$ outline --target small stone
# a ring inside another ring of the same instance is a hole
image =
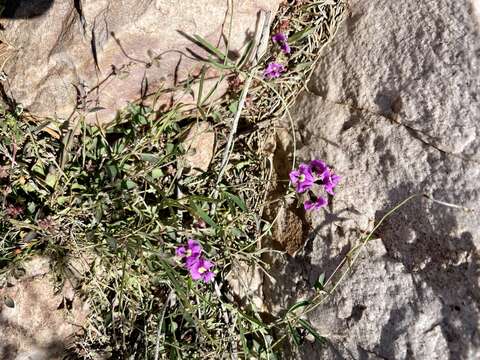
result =
[[[188,133],[183,145],[185,152],[180,161],[184,169],[182,174],[193,176],[206,172],[213,158],[215,146],[215,133],[211,125],[207,122],[204,121],[193,124]]]

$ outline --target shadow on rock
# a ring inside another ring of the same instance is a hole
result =
[[[51,7],[54,1],[55,0],[18,0],[20,1],[12,0],[5,0],[6,4],[2,13],[0,17],[10,19],[27,19],[37,17],[42,15],[48,11]],[[76,4],[79,0],[74,0]]]
[[[0,329],[2,329],[13,334],[19,334],[23,339],[28,339],[29,345],[23,344],[21,343],[21,339],[16,339],[12,337],[12,342],[0,344],[0,359],[10,359],[23,358],[34,359],[38,358],[44,359],[48,358],[51,359],[62,358],[62,356],[66,354],[66,344],[58,339],[53,339],[45,344],[45,342],[39,343],[36,339],[36,334],[26,327],[11,322],[6,319],[0,314]]]
[[[428,304],[427,300],[421,304],[426,295],[426,290],[431,290],[441,303],[441,318],[429,331],[439,327],[446,341],[449,350],[448,359],[468,358],[470,349],[480,347],[479,320],[480,289],[478,283],[480,268],[480,259],[471,232],[459,231],[456,217],[463,215],[457,211],[434,204],[430,207],[423,201],[416,201],[408,204],[396,213],[379,229],[378,233],[388,253],[384,261],[401,262],[413,280],[420,303],[408,305],[414,313],[418,314],[423,310],[419,307]],[[397,328],[395,324],[399,324],[398,313],[391,313],[391,319],[382,331],[380,343],[377,350],[385,357],[393,360],[395,353],[392,345],[395,340],[391,335],[407,330]],[[408,195],[409,184],[405,184],[391,191],[389,195],[392,204],[400,201]],[[376,222],[390,209],[386,208],[376,214]]]
[[[350,244],[346,244],[340,249],[334,245],[335,237],[345,235],[336,233],[343,230],[338,225],[332,233],[330,224],[339,223],[345,219],[344,214],[352,210],[344,209],[337,213],[325,212],[325,219],[313,229],[309,229],[307,240],[300,250],[291,255],[287,253],[283,256],[272,256],[267,260],[271,265],[270,273],[275,281],[265,276],[263,284],[264,300],[270,312],[282,317],[291,306],[302,299],[312,298],[316,294],[315,285],[322,273],[328,278],[350,250]],[[301,347],[296,349],[285,342],[282,351],[282,359],[297,359],[301,354],[304,359],[302,354],[312,352],[320,354],[324,347],[334,348],[333,344],[329,341],[325,344],[314,342],[305,341]],[[317,263],[311,256],[317,257],[319,251],[321,251],[321,262]],[[323,246],[316,248],[314,241],[321,241]],[[363,312],[363,308],[358,311]]]

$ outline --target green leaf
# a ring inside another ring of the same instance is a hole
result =
[[[248,356],[250,353],[249,348],[248,350],[247,340],[245,337],[244,330],[241,321],[239,321],[238,324],[238,326],[240,334],[240,338],[244,354],[244,358],[247,358],[247,354]]]
[[[136,187],[136,183],[133,181],[129,179],[122,181],[122,188],[130,190]]]
[[[96,206],[95,213],[95,219],[96,223],[100,223],[101,219],[102,219],[104,210],[103,211],[103,206],[100,204]]]
[[[45,176],[45,172],[44,165],[39,161],[38,161],[33,165],[32,170],[32,171],[43,176]]]
[[[315,289],[319,290],[323,290],[324,288],[325,277],[325,273],[321,273],[317,281],[315,282],[314,287]]]
[[[312,303],[308,300],[302,300],[304,301],[300,301],[291,306],[288,310],[287,313],[293,312],[295,310],[299,308],[304,307]]]
[[[46,178],[45,181],[45,182],[49,187],[53,189],[55,186],[57,182],[57,176],[53,173],[49,173]]]
[[[158,179],[164,176],[164,174],[161,168],[157,168],[153,169],[151,174],[154,179]]]
[[[224,194],[238,206],[239,206],[242,211],[247,211],[247,207],[244,201],[239,197],[228,192],[224,192]]]
[[[237,63],[237,67],[240,68],[250,59],[250,56],[255,46],[254,47],[255,43],[252,39],[247,45],[246,49],[242,56]]]
[[[207,213],[199,206],[194,203],[192,203],[192,206],[196,215],[203,219],[205,222],[211,226],[216,229],[217,227],[217,225]]]
[[[82,190],[80,191],[86,190],[86,187],[83,185],[76,183],[74,183],[73,185],[72,183],[71,190]]]
[[[113,164],[107,166],[107,170],[110,177],[113,179],[117,176],[118,173],[117,166]]]
[[[259,326],[260,328],[264,328],[265,326],[262,322],[254,317],[247,314],[237,309],[238,313],[244,318],[253,324]]]
[[[28,193],[31,192],[35,192],[37,190],[31,182],[29,182],[21,186],[21,187],[24,191]]]
[[[226,55],[216,47],[207,40],[202,37],[198,35],[194,35],[195,40],[201,45],[208,50],[214,54],[220,59],[223,61],[226,57]]]
[[[232,114],[236,114],[236,111],[237,113],[239,102],[237,101],[239,100],[235,101],[229,104],[228,108],[229,110]]]
[[[205,79],[206,70],[204,69],[207,67],[203,66],[201,72],[199,83],[199,86],[197,98],[197,107],[200,109],[203,103],[202,99],[203,95],[203,90]]]
[[[27,208],[30,214],[34,214],[36,209],[36,204],[33,202],[29,202],[27,206]]]
[[[140,155],[142,160],[145,161],[152,163],[157,163],[159,160],[158,156],[151,154],[145,153],[141,153]]]
[[[244,234],[242,231],[235,227],[232,227],[231,230],[232,235],[237,238],[241,238]]]
[[[167,143],[165,149],[167,154],[169,154],[173,152],[175,148],[175,145],[172,143]]]
[[[312,33],[312,32],[316,29],[311,27],[295,33],[291,36],[288,39],[289,43],[293,43],[297,42],[301,40]]]
[[[208,61],[208,65],[209,64],[216,68],[223,70],[231,70],[235,69],[235,67],[231,65],[225,65],[212,60]]]
[[[315,329],[310,323],[309,321],[302,319],[298,319],[298,321],[302,326],[302,327],[315,337],[316,340],[320,342],[318,343],[324,344],[326,341],[326,339],[318,333]]]
[[[288,327],[291,335],[294,342],[297,347],[300,346],[301,340],[300,336],[296,328],[292,327],[293,326],[289,323],[288,322]]]
[[[114,237],[108,236],[107,236],[107,241],[108,245],[112,251],[116,251],[118,247],[117,242],[117,241]]]
[[[66,196],[60,196],[57,198],[57,202],[60,206],[61,205],[65,204],[68,199],[68,197]]]

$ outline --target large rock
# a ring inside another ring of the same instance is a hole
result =
[[[228,6],[229,1],[207,0],[201,1],[177,0],[136,1],[132,0],[112,1],[108,0],[86,1],[57,0],[52,2],[44,0],[33,1],[22,0],[16,8],[7,12],[10,19],[1,22],[4,28],[0,33],[0,39],[4,42],[2,52],[2,64],[8,78],[4,83],[10,95],[35,115],[67,118],[76,107],[85,112],[89,119],[95,118],[100,122],[111,121],[118,109],[124,108],[127,103],[155,93],[160,88],[173,88],[190,75],[198,75],[202,65],[197,58],[207,58],[207,52],[192,41],[193,35],[199,35],[223,49],[229,33],[231,11]],[[260,11],[276,11],[279,0],[247,0],[239,3],[234,1],[229,52],[237,55],[255,32]],[[178,100],[188,103],[194,100],[189,92],[181,91],[161,99],[160,103],[170,105],[172,95]],[[214,78],[219,74],[210,70],[205,79]]]
[[[326,304],[310,314],[309,319],[330,342],[324,349],[308,343],[301,348],[303,359],[480,359],[480,257],[479,253],[480,239],[480,105],[480,17],[470,1],[363,0],[351,2],[352,14],[320,62],[310,84],[312,93],[301,96],[293,112],[298,128],[300,160],[325,159],[344,178],[329,209],[307,216],[313,229],[304,247],[283,266],[283,275],[269,290],[286,305],[294,300],[286,295],[292,290],[311,296],[314,282],[323,271],[329,276],[344,256],[376,222],[397,203],[414,193],[426,192],[439,200],[471,208],[474,212],[441,205],[422,198],[414,199],[386,221],[363,252],[351,273]]]
[[[55,288],[54,280],[49,268],[49,259],[42,257],[34,257],[23,264],[23,271],[17,270],[15,276],[9,276],[5,282],[0,282],[0,359],[11,360],[54,360],[63,358],[67,349],[72,343],[76,334],[80,332],[86,321],[88,313],[88,306],[74,291],[71,282],[67,281],[61,291]]]

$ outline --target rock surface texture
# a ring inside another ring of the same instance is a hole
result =
[[[179,0],[129,0],[115,1],[107,0],[89,1],[81,0],[31,1],[23,0],[8,12],[8,18],[1,21],[3,28],[0,33],[3,46],[1,60],[7,79],[4,83],[8,94],[35,115],[67,118],[76,107],[85,113],[89,119],[95,119],[102,123],[112,120],[116,111],[125,107],[127,103],[155,93],[160,88],[173,88],[191,74],[198,75],[201,65],[197,59],[208,57],[206,51],[195,44],[192,37],[197,34],[223,49],[230,32],[230,19],[232,11],[228,6],[229,1],[207,0],[201,1]],[[232,56],[241,52],[247,40],[255,35],[260,10],[276,12],[279,0],[245,0],[234,2],[229,50]],[[174,97],[188,103],[192,101],[190,94],[176,93]],[[206,73],[206,79],[214,78],[218,73]],[[167,97],[161,101],[167,104],[173,99]]]
[[[292,115],[297,123],[300,160],[325,159],[344,179],[328,209],[308,216],[313,229],[303,248],[288,260],[284,280],[274,285],[272,291],[282,294],[303,289],[307,296],[321,272],[329,276],[348,251],[395,205],[413,193],[426,192],[436,199],[470,208],[475,212],[440,205],[423,198],[412,200],[383,224],[362,253],[354,269],[326,304],[309,315],[309,320],[328,338],[328,346],[321,348],[309,343],[302,347],[301,359],[473,359],[480,358],[480,113],[480,21],[478,1],[355,0],[351,2],[351,15],[321,60],[310,84],[311,91],[300,98]],[[296,281],[290,280],[294,272],[301,275]]]
[[[71,344],[75,334],[81,331],[88,314],[88,306],[76,296],[70,282],[67,282],[61,291],[55,288],[53,278],[49,271],[49,259],[42,257],[36,257],[25,263],[21,276],[9,276],[6,284],[0,284],[0,359],[11,360],[50,360],[63,359],[67,347]]]

